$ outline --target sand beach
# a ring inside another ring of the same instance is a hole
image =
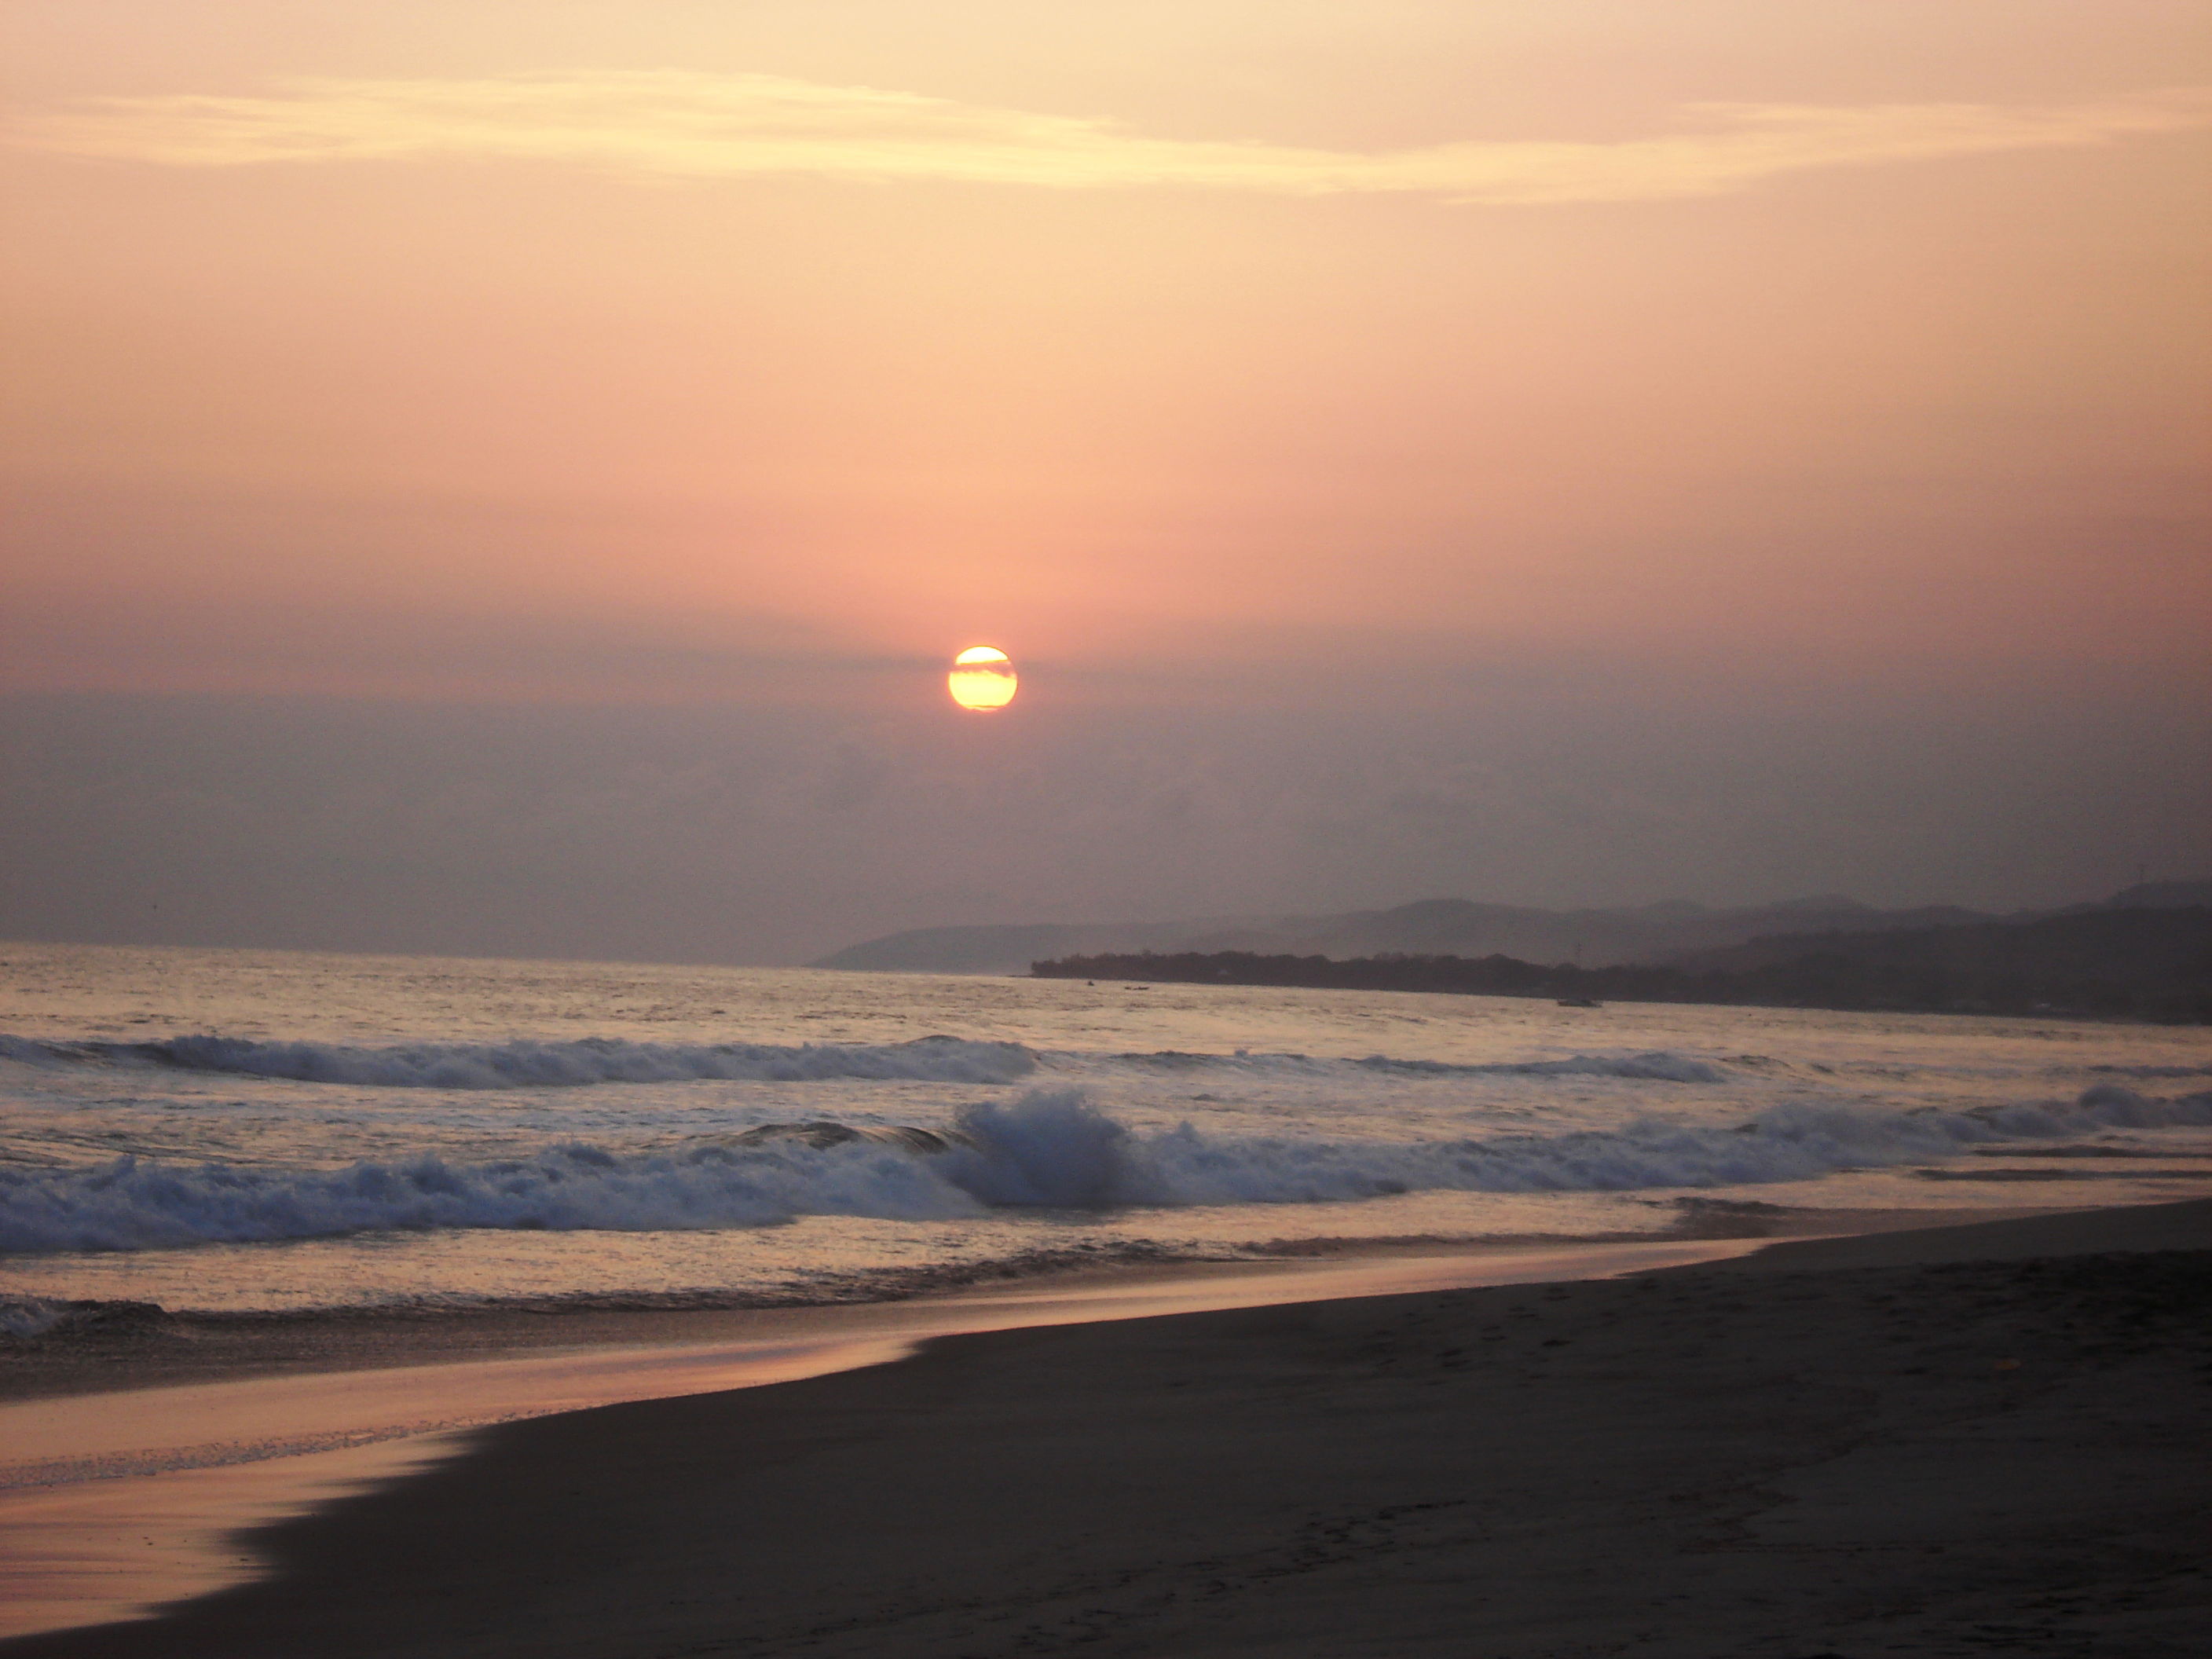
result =
[[[1610,1279],[1358,1297],[945,1337],[892,1363],[766,1387],[606,1407],[476,1431],[465,1454],[251,1535],[268,1576],[138,1621],[17,1638],[0,1652],[31,1656],[843,1655],[1768,1656],[2195,1654],[2212,1610],[2203,1549],[2212,1516],[2212,1203],[2195,1201],[1774,1244],[1741,1257]]]

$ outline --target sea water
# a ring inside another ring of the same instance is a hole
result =
[[[483,1304],[738,1305],[854,1300],[1092,1261],[1230,1259],[1441,1240],[1629,1237],[1735,1225],[1783,1210],[2007,1208],[2146,1201],[2212,1193],[2212,1030],[2084,1022],[1620,1003],[1596,1010],[1484,997],[1003,978],[19,944],[0,949],[0,1320],[27,1334],[68,1298],[128,1299],[204,1310]]]

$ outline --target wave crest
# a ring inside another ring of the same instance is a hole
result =
[[[428,1157],[323,1171],[212,1164],[179,1167],[125,1158],[88,1171],[0,1172],[0,1251],[137,1250],[216,1242],[261,1242],[368,1231],[462,1228],[641,1231],[752,1227],[787,1222],[801,1214],[843,1214],[908,1219],[950,1219],[981,1213],[976,1200],[933,1176],[921,1162],[893,1147],[860,1140],[823,1151],[798,1144],[739,1148],[709,1142],[670,1154],[621,1155],[585,1143],[556,1146],[530,1158],[467,1164]]]
[[[964,1108],[953,1133],[879,1130],[840,1140],[823,1134],[701,1139],[672,1152],[625,1153],[573,1143],[529,1158],[465,1165],[428,1158],[327,1170],[153,1164],[126,1158],[90,1170],[0,1170],[0,1251],[118,1250],[439,1227],[644,1231],[760,1226],[816,1213],[939,1221],[980,1216],[994,1206],[1175,1206],[1340,1201],[1424,1190],[1557,1192],[1748,1185],[1955,1156],[1979,1144],[2073,1136],[2101,1129],[2212,1125],[2212,1091],[2164,1101],[2104,1083],[2066,1103],[1899,1113],[1790,1104],[1729,1129],[1647,1120],[1619,1130],[1422,1142],[1210,1136],[1188,1127],[1140,1134],[1101,1111],[1078,1091],[1032,1091],[1013,1102]],[[774,1126],[805,1133],[836,1126]]]
[[[1014,1081],[1036,1069],[1036,1056],[1021,1044],[937,1036],[880,1045],[655,1044],[603,1037],[563,1042],[516,1041],[497,1044],[418,1044],[375,1048],[199,1035],[138,1043],[45,1043],[0,1036],[0,1058],[45,1064],[141,1065],[310,1082],[386,1087],[491,1090],[713,1079],[780,1082],[851,1079],[994,1084]]]

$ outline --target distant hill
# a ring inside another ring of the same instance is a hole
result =
[[[1144,923],[975,926],[910,930],[854,945],[821,960],[815,966],[882,971],[1020,974],[1035,960],[1073,954],[1134,951],[1242,951],[1341,957],[1392,953],[1481,955],[1501,953],[1536,961],[1577,961],[1589,966],[1661,960],[1680,952],[1740,944],[1762,934],[1802,932],[1853,932],[1988,921],[1987,914],[1944,906],[1887,912],[1832,895],[1756,907],[1717,909],[1680,902],[1630,908],[1559,910],[1434,898],[1389,908],[1308,916],[1207,919]]]
[[[1761,937],[1741,945],[1684,954],[1668,963],[1598,966],[1533,963],[1502,954],[1387,953],[1346,959],[1239,951],[1081,954],[1035,963],[1031,971],[1041,977],[1413,991],[1605,1000],[1682,1002],[1918,1012],[2117,1016],[2177,1023],[2212,1023],[2212,907],[2118,910],[2097,907],[2021,921],[1853,933],[1838,930]]]
[[[1692,974],[1720,975],[1794,993],[1819,1006],[1982,1007],[2000,1012],[2057,1011],[2140,1015],[2157,1018],[2212,1021],[2212,908],[2200,904],[2185,908],[2124,908],[2100,906],[2024,921],[1845,935],[1802,934],[1764,937],[1738,945],[1678,957],[1669,965]]]
[[[1849,933],[1808,932],[1760,936],[1742,944],[1673,956],[1666,964],[1693,970],[1750,971],[1814,957],[1866,964],[1938,969],[1958,975],[2015,974],[2045,979],[2078,977],[2157,983],[2186,973],[2212,974],[2212,907],[2124,908],[2098,906],[2016,921]]]
[[[2212,881],[2142,884],[2092,903],[2004,917],[1953,906],[1882,910],[1840,896],[1825,895],[1753,907],[1712,908],[1686,902],[1567,910],[1484,903],[1461,898],[1430,899],[1386,908],[1312,915],[1212,918],[1133,923],[1048,923],[951,927],[906,931],[856,944],[812,965],[862,970],[1020,975],[1035,961],[1080,954],[1232,951],[1341,958],[1392,954],[1504,956],[1541,963],[1572,963],[1589,967],[1667,962],[1692,952],[1721,950],[1766,936],[1870,933],[2024,921],[2039,915],[2212,906]]]
[[[2203,881],[2164,881],[2139,884],[2124,890],[2111,897],[2089,905],[2065,907],[2054,914],[2065,914],[2081,909],[2171,909],[2212,906],[2212,880]]]

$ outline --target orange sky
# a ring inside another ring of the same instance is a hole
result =
[[[1451,893],[1522,902],[1753,901],[1837,888],[1881,902],[2063,902],[2212,859],[2212,490],[2211,26],[2197,0],[1199,0],[1045,5],[1032,0],[3,0],[7,556],[0,565],[0,934],[791,960],[903,924],[1324,908]],[[944,692],[951,653],[984,641],[1013,654],[1023,691],[1008,714],[963,729]]]
[[[2205,621],[2207,52],[2197,7],[2139,3],[1199,5],[231,4],[87,3],[12,7],[11,483],[19,496],[15,684],[744,697],[797,674],[818,695],[854,663],[924,660],[979,637],[1075,669],[1191,652],[1241,663],[1304,655],[1318,638],[1418,657],[1583,645],[1856,666],[2188,659]],[[483,629],[544,642],[543,671],[467,660]],[[613,642],[561,667],[563,642],[603,632]]]

